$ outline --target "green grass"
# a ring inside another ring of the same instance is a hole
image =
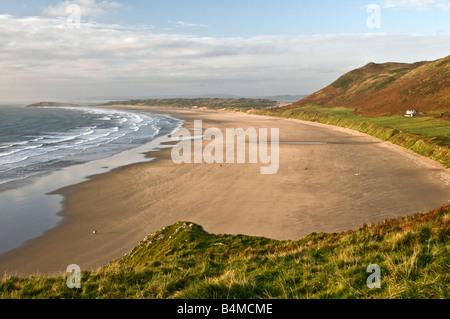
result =
[[[254,299],[281,298],[289,299],[300,298],[450,298],[450,268],[449,240],[450,232],[450,205],[445,205],[426,214],[418,214],[411,217],[388,220],[376,225],[364,226],[356,230],[338,234],[312,234],[298,241],[279,241],[263,238],[238,235],[215,235],[207,233],[198,225],[188,222],[180,222],[147,237],[127,255],[94,272],[82,272],[81,289],[70,289],[66,287],[66,276],[48,277],[36,276],[28,278],[9,277],[0,281],[0,298],[185,298],[189,299],[222,298]],[[381,289],[369,289],[365,283],[369,275],[367,268],[372,263],[381,267]]]
[[[397,115],[391,116],[367,117],[358,116],[354,114],[353,109],[345,108],[341,107],[337,108],[309,107],[305,107],[304,110],[310,110],[317,111],[343,119],[347,119],[362,122],[366,122],[389,128],[414,134],[421,135],[428,137],[440,137],[445,144],[450,146],[450,121],[441,120],[433,116],[420,116],[411,118]],[[439,114],[439,112],[430,112],[431,114]]]
[[[353,109],[340,107],[330,108],[311,106],[306,107],[286,109],[287,108],[260,110],[252,111],[253,114],[268,115],[289,118],[311,121],[353,129],[393,143],[401,146],[441,163],[446,167],[450,167],[450,121],[438,117],[439,113],[431,113],[424,116],[409,118],[402,116],[363,117],[355,114]]]

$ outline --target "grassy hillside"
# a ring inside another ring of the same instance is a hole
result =
[[[450,298],[450,241],[450,205],[445,205],[426,214],[418,214],[408,218],[399,218],[339,234],[312,234],[298,241],[281,241],[238,235],[215,235],[205,232],[199,225],[181,222],[161,230],[147,237],[127,255],[94,272],[82,272],[81,289],[70,290],[66,286],[66,277],[32,277],[24,279],[12,277],[0,281],[0,298],[225,298],[431,298]],[[369,274],[366,269],[372,263],[381,267],[381,289],[369,289],[366,284]]]
[[[363,67],[349,72],[344,75],[327,87],[294,104],[293,108],[311,105],[329,107],[344,107],[353,109],[359,114],[373,116],[397,114],[404,114],[406,110],[413,109],[420,111],[450,111],[450,56],[439,60],[430,62],[420,62],[412,64],[398,63],[388,63],[380,64],[370,63]]]
[[[193,99],[179,98],[175,98],[171,99],[158,99],[138,100],[116,101],[112,101],[103,105],[116,105],[139,106],[167,107],[186,108],[201,108],[216,109],[239,110],[262,109],[275,106],[279,103],[269,99],[259,99],[241,98],[237,99],[233,98],[197,98]]]

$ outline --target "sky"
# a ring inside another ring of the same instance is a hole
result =
[[[35,0],[2,1],[0,7],[0,99],[57,100],[126,97],[192,96],[211,94],[230,94],[244,96],[296,95],[312,93],[331,83],[344,73],[369,63],[398,62],[409,63],[426,60],[435,60],[450,55],[450,0],[340,0],[320,0],[312,1],[290,0]]]

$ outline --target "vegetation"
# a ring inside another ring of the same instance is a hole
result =
[[[321,90],[294,104],[293,108],[306,106],[343,107],[357,109],[359,114],[367,116],[396,115],[404,114],[406,110],[413,109],[420,111],[450,111],[450,56],[436,61],[409,64],[403,63],[388,63],[380,64],[370,63],[363,67],[351,71],[343,75],[333,83]]]
[[[194,99],[178,98],[171,99],[159,99],[139,100],[117,101],[109,102],[103,105],[115,105],[138,106],[166,107],[187,108],[206,108],[216,110],[223,110],[246,111],[252,109],[263,109],[276,106],[278,102],[267,99],[259,99],[241,98],[237,99],[231,98],[198,98]]]
[[[238,235],[215,235],[205,232],[199,225],[181,222],[150,235],[142,241],[127,255],[94,272],[82,272],[81,289],[69,289],[66,285],[66,276],[47,277],[35,276],[28,278],[10,277],[0,281],[0,298],[181,298],[185,299],[218,298],[379,298],[449,298],[450,276],[449,238],[450,234],[450,205],[446,205],[425,214],[417,214],[411,217],[388,220],[376,225],[364,225],[357,230],[336,234],[314,233],[298,241],[279,241],[263,238]],[[381,268],[381,289],[371,289],[367,288],[367,267],[373,263]]]

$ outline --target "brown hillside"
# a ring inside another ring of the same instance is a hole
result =
[[[340,106],[357,109],[359,114],[366,115],[400,114],[409,109],[420,111],[442,110],[450,111],[450,56],[439,60],[428,62],[419,62],[411,64],[399,63],[388,63],[380,64],[370,63],[363,67],[347,73],[327,87],[294,104],[294,107],[312,105],[330,107]]]

